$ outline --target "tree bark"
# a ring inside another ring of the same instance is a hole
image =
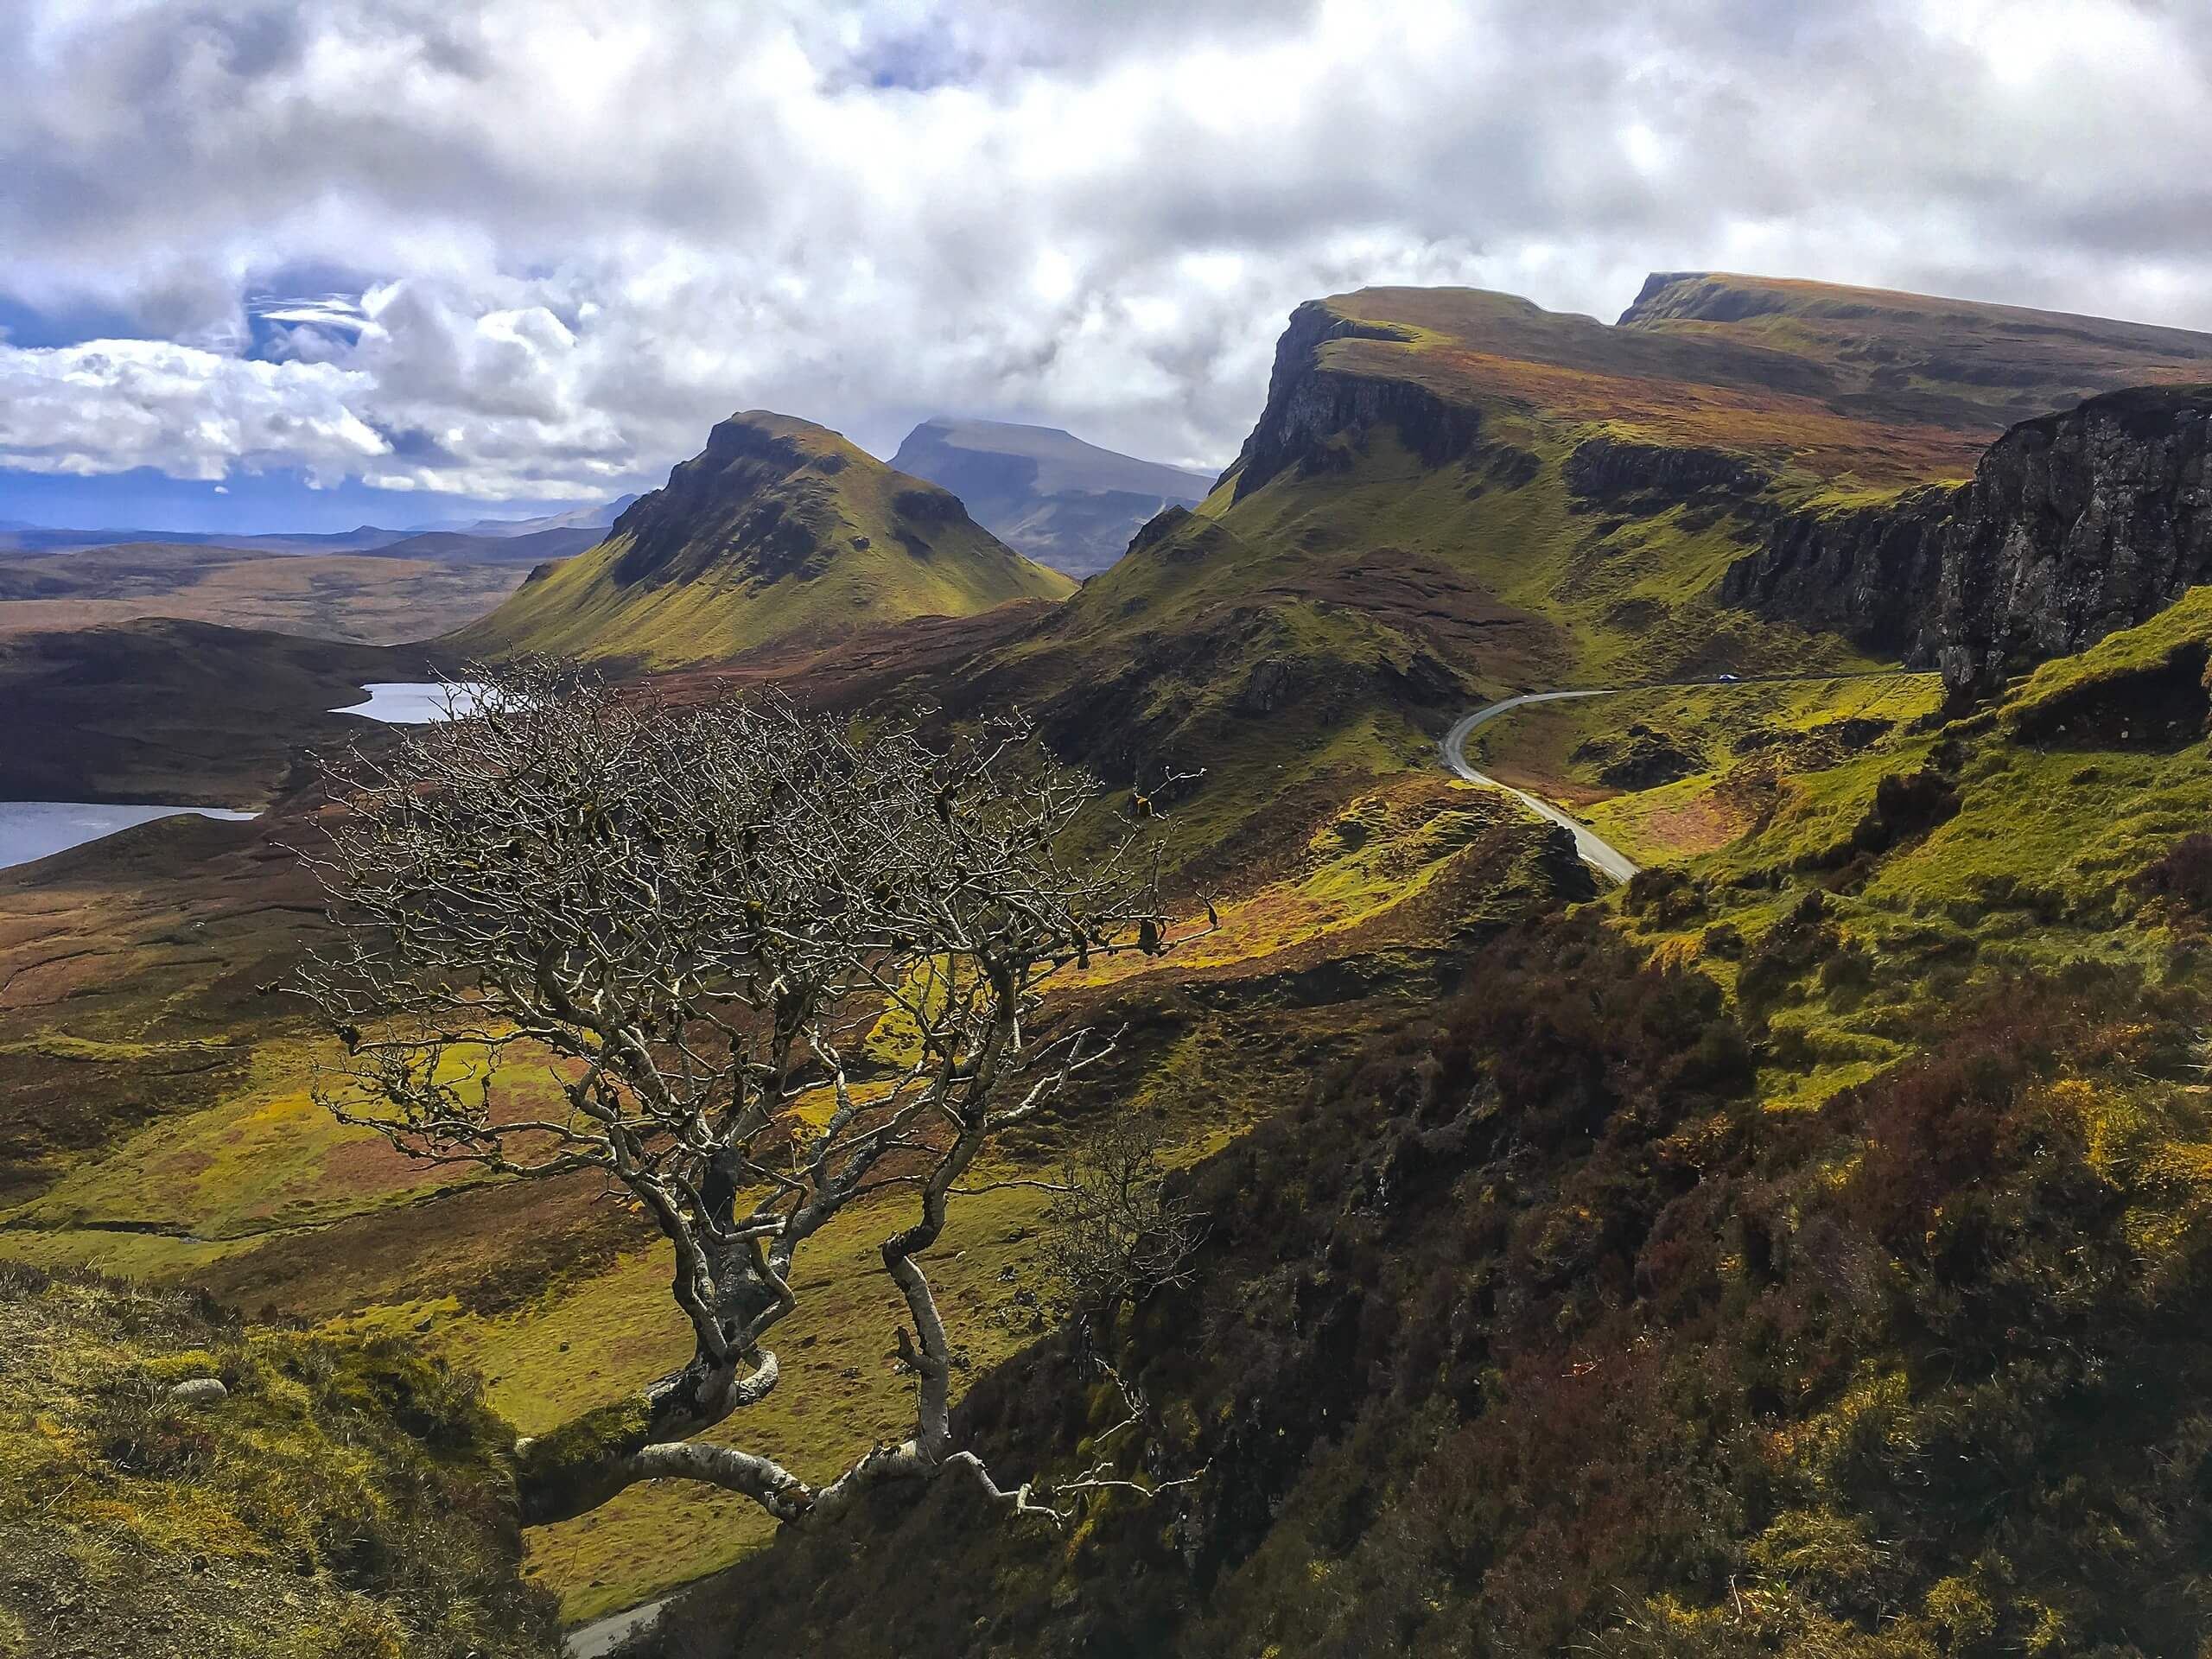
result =
[[[767,1395],[779,1378],[775,1355],[763,1351],[753,1372],[740,1380],[734,1365],[717,1365],[702,1357],[635,1394],[576,1417],[544,1436],[524,1439],[516,1445],[518,1489],[523,1524],[532,1527],[569,1519],[594,1509],[637,1480],[687,1472],[666,1457],[639,1462],[644,1452],[668,1450]],[[782,1477],[783,1485],[798,1484],[770,1461],[755,1459]],[[762,1490],[781,1489],[771,1479]]]

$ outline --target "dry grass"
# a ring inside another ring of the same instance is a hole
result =
[[[428,639],[469,622],[493,609],[528,574],[519,566],[334,556],[279,556],[210,547],[157,544],[128,545],[35,557],[0,558],[0,633],[73,630],[159,616],[359,644],[385,645]]]

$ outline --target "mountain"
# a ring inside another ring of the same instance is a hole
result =
[[[905,438],[890,465],[954,492],[980,524],[1030,558],[1080,579],[1105,569],[1120,557],[1137,528],[1166,505],[1196,505],[1213,486],[1211,476],[1104,450],[1057,429],[939,416],[919,424]]]
[[[1470,289],[1370,289],[1300,306],[1280,342],[1264,406],[1239,454],[1204,504],[1159,514],[1121,560],[1025,637],[983,653],[962,677],[968,699],[1020,701],[1069,748],[1115,778],[1208,767],[1187,832],[1229,836],[1283,814],[1286,792],[1322,815],[1363,779],[1402,768],[1455,713],[1518,689],[1872,666],[1869,648],[1810,618],[1742,609],[1723,578],[1796,513],[1895,503],[1914,489],[1965,480],[2024,404],[2039,410],[2133,384],[2198,382],[2212,364],[2212,335],[1844,288],[1736,276],[1656,276],[1618,324],[1546,311],[1522,298]]]
[[[839,1523],[779,1539],[753,1506],[662,1482],[531,1538],[534,1573],[582,1621],[747,1559],[679,1605],[657,1651],[694,1656],[789,1642],[864,1656],[1599,1652],[1605,1655],[2193,1653],[2205,1628],[2212,1125],[2197,1051],[2212,999],[2210,588],[2044,666],[1948,725],[1935,676],[1902,677],[1847,618],[1736,593],[1732,574],[1811,516],[1905,513],[1989,472],[1987,522],[2015,565],[1955,564],[1962,595],[2056,570],[2060,651],[2125,613],[2071,599],[2107,548],[2189,549],[2191,461],[2179,410],[2205,378],[2201,336],[1812,285],[1671,275],[1612,326],[1469,291],[1366,290],[1300,308],[1237,464],[1197,509],[1167,509],[1070,601],[792,632],[726,677],[852,713],[1029,708],[1058,747],[1121,782],[1204,765],[1205,779],[1156,792],[1177,878],[1216,903],[1221,926],[1188,948],[1054,979],[1039,1031],[1120,1035],[962,1206],[929,1274],[961,1326],[960,1424],[1000,1478],[1072,1506],[1083,1477],[1198,1479],[1147,1503],[1115,1489],[1065,1531],[1005,1512],[965,1478],[880,1492]],[[562,1422],[572,1384],[614,1396],[669,1363],[665,1252],[590,1179],[470,1182],[404,1162],[313,1105],[321,1045],[270,983],[324,924],[296,860],[326,806],[283,753],[359,662],[172,626],[25,660],[16,726],[70,715],[37,758],[52,793],[127,762],[109,787],[172,789],[220,761],[266,821],[153,824],[0,880],[1,1257],[80,1263],[360,1332],[420,1332],[465,1358],[520,1433]],[[808,590],[760,567],[820,547],[807,504],[860,467],[789,423],[690,464],[693,489],[524,590],[591,576],[610,622],[705,661],[759,601],[796,610]],[[1041,1181],[1132,1105],[1161,1126],[1205,1237],[1190,1279],[1084,1335],[1048,1329]],[[810,1460],[905,1420],[913,1398],[873,1251],[838,1249],[779,1336],[784,1384],[744,1419],[738,1443]],[[1484,768],[1569,807],[1649,868],[1601,894],[1560,831],[1437,766],[1436,734],[1492,696],[1761,670],[1834,678],[1648,690],[1521,711],[1484,731]],[[136,1440],[78,1441],[39,1491],[146,1494]],[[2143,441],[2098,396],[2130,381],[2160,414]],[[2125,542],[2063,511],[2082,488],[2128,516]],[[0,1573],[0,1608],[54,1610],[39,1575]],[[207,728],[249,669],[265,688],[232,725]],[[1146,1402],[1125,1433],[1103,1357]]]
[[[2212,1284],[2212,1120],[2197,1052],[2212,983],[2212,713],[2205,335],[1818,285],[1674,275],[1611,327],[1484,294],[1370,290],[1300,308],[1250,440],[1201,508],[1161,513],[1116,568],[959,674],[953,709],[1020,696],[1064,747],[1124,777],[1202,761],[1211,775],[1166,811],[1233,884],[1264,849],[1272,914],[1338,893],[1330,854],[1409,859],[1417,841],[1382,804],[1443,717],[1518,687],[1643,687],[1503,721],[1497,766],[1630,843],[1647,868],[1614,893],[1452,955],[1431,1003],[1404,1020],[1368,1005],[1365,1046],[1173,1181],[1207,1236],[1184,1280],[1039,1340],[969,1386],[954,1430],[1001,1481],[1075,1510],[1065,1529],[1030,1525],[961,1478],[886,1497],[840,1537],[800,1529],[676,1601],[651,1652],[677,1659],[804,1642],[859,1659],[1591,1653],[1610,1656],[2168,1654],[2202,1645],[2211,1344],[2190,1313]],[[1185,1115],[1260,1062],[1215,1051],[1147,1097]],[[1896,651],[1963,665],[1991,700],[1948,721],[1937,677],[1886,671]],[[1379,969],[1338,944],[1333,960],[1271,987],[1285,1002]],[[1198,974],[1181,964],[1154,991],[1162,1024]],[[1740,669],[1802,682],[1666,685]],[[1135,1087],[1086,1103],[1105,1122]]]
[[[2068,406],[2094,392],[2147,382],[2212,379],[2212,335],[2187,330],[1995,304],[1809,282],[1715,273],[1655,273],[1619,321],[1622,327],[1674,336],[1727,340],[1806,358],[1827,372],[1838,405],[1863,415],[1986,432]]]
[[[609,500],[556,513],[516,519],[481,518],[467,522],[452,522],[417,526],[417,532],[442,531],[458,531],[477,537],[503,538],[527,537],[546,531],[585,529],[604,531],[639,497],[635,492]]]
[[[1061,599],[1072,588],[1066,577],[1032,563],[980,528],[950,493],[891,468],[824,427],[758,410],[737,415],[715,427],[705,449],[623,512],[603,543],[569,563],[539,569],[498,612],[451,639],[455,648],[485,655],[518,650],[636,659],[657,667],[716,660],[774,642],[828,642],[857,627],[922,615],[966,615],[1016,599]]]

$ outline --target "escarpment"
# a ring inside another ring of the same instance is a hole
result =
[[[1395,428],[1402,442],[1427,465],[1435,466],[1471,453],[1480,435],[1481,412],[1471,404],[1449,400],[1413,380],[1344,372],[1322,365],[1321,349],[1330,340],[1350,338],[1396,340],[1408,337],[1402,329],[1342,316],[1325,302],[1308,302],[1296,308],[1277,346],[1265,408],[1235,464],[1235,498],[1240,500],[1288,469],[1305,478],[1351,468],[1368,430],[1381,425]]]
[[[2126,389],[2013,427],[1986,453],[1967,484],[1910,492],[1884,505],[1794,513],[1776,523],[1760,550],[1732,566],[1720,588],[1723,602],[1842,632],[1869,649],[1899,656],[1914,666],[1940,668],[1955,690],[1985,690],[2009,673],[2075,650],[2153,614],[2212,575],[2212,386]]]
[[[1769,475],[1742,455],[1715,448],[1632,442],[1599,435],[1581,442],[1568,455],[1562,470],[1568,489],[1579,498],[1604,500],[1653,497],[1681,500],[1707,493],[1738,498],[1757,494],[1770,484]]]
[[[1909,492],[1882,505],[1790,512],[1773,524],[1761,549],[1729,567],[1719,591],[1721,601],[1844,635],[1871,651],[1928,665],[1921,639],[1936,622],[1931,600],[1941,583],[1941,528],[1948,523],[1958,490],[1945,486]]]

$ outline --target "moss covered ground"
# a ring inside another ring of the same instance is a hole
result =
[[[254,987],[276,970],[294,934],[244,850],[207,862],[197,841],[166,848],[193,876],[109,883],[91,863],[72,888],[35,882],[18,893],[8,963],[24,969],[4,1039],[54,1069],[54,1100],[111,1109],[85,1135],[58,1122],[35,1177],[0,1214],[0,1259],[55,1268],[86,1263],[156,1285],[207,1284],[230,1304],[311,1319],[335,1336],[401,1341],[483,1373],[490,1405],[528,1433],[633,1389],[682,1358],[686,1334],[665,1294],[666,1263],[649,1227],[580,1181],[515,1186],[409,1165],[368,1133],[334,1125],[308,1096],[318,1042]],[[1420,1001],[1474,931],[1499,929],[1558,899],[1540,835],[1492,797],[1411,766],[1410,751],[1395,778],[1359,794],[1275,876],[1224,902],[1222,933],[1157,963],[1141,957],[1055,989],[1053,1017],[1131,1028],[1124,1062],[1051,1122],[1002,1151],[1001,1173],[1050,1168],[1091,1113],[1124,1109],[1170,1114],[1172,1160],[1192,1161],[1279,1109],[1385,1008]],[[896,1307],[874,1249],[888,1220],[865,1211],[846,1218],[819,1243],[820,1274],[785,1331],[786,1388],[719,1432],[821,1478],[901,1421],[911,1389],[891,1359]],[[768,1525],[745,1500],[678,1485],[637,1489],[590,1516],[530,1535],[527,1568],[573,1621],[629,1605],[734,1560],[766,1541]],[[963,1382],[1035,1338],[1041,1329],[1033,1241],[1044,1196],[1020,1187],[972,1200],[927,1264],[964,1343]],[[135,1123],[117,1107],[162,1055],[194,1067],[172,1096],[146,1099]]]
[[[472,1380],[406,1344],[241,1323],[194,1294],[149,1291],[86,1274],[0,1267],[0,1655],[19,1659],[514,1659],[558,1652],[553,1601],[519,1580],[520,1538],[511,1520],[510,1429],[485,1408]],[[215,1379],[226,1392],[212,1404],[179,1402],[171,1389],[193,1379]]]

